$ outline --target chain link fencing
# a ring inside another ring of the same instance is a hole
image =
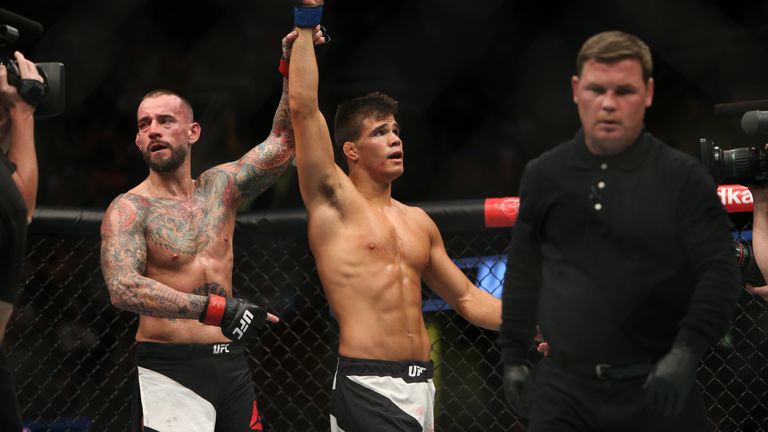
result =
[[[136,315],[112,308],[99,266],[99,212],[41,209],[30,229],[24,285],[4,342],[13,368],[24,419],[31,431],[128,431],[131,394],[135,384],[134,335],[138,321]],[[281,322],[270,329],[258,344],[248,347],[249,357],[266,431],[326,431],[339,331],[327,304],[306,242],[305,215],[299,211],[248,214],[237,219],[233,284],[238,295],[265,306],[280,316]],[[424,316],[432,341],[432,358],[435,363],[436,407],[436,431],[525,431],[525,427],[507,408],[502,387],[500,352],[495,345],[496,333],[474,327],[447,307],[441,300],[424,287]],[[768,365],[768,318],[765,301],[743,292],[731,332],[705,359],[699,371],[699,384],[703,386],[711,421],[717,431],[756,431],[768,422],[766,369]],[[449,254],[477,285],[500,297],[510,232],[508,228],[486,228],[477,204],[462,202],[422,205],[440,226]],[[737,236],[750,241],[749,220],[742,213]],[[540,355],[532,349],[529,360],[536,362]]]

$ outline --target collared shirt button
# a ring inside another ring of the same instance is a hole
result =
[[[598,189],[604,189],[606,185],[604,181],[599,181],[597,184]]]
[[[600,165],[601,170],[606,170],[608,168],[608,164],[604,162]]]
[[[594,208],[596,211],[600,211],[602,208],[602,204],[600,203],[595,203],[594,206]]]

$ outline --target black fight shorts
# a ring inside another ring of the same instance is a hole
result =
[[[225,343],[208,345],[171,344],[140,342],[136,345],[137,379],[132,412],[132,431],[187,432],[239,432],[263,430],[262,420],[258,412],[254,388],[244,350],[241,346]]]
[[[400,361],[396,362],[372,360],[355,359],[340,357],[333,383],[330,422],[332,432],[434,432],[434,403],[435,389],[432,378],[434,370],[431,362],[417,361]]]

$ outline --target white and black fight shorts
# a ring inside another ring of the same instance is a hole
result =
[[[233,432],[262,431],[263,427],[256,403],[255,390],[244,349],[239,345],[225,343],[208,345],[150,343],[141,341],[136,345],[137,379],[133,402],[131,431],[186,432]]]
[[[432,378],[434,370],[431,362],[419,361],[401,361],[397,362],[346,358],[340,356],[333,384],[330,420],[331,432],[393,432],[434,432],[434,403],[435,389]]]

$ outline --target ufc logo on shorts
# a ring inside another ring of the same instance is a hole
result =
[[[253,315],[250,311],[246,310],[243,316],[240,320],[240,327],[233,330],[233,334],[237,336],[237,340],[240,340],[249,327],[252,321]]]
[[[417,377],[421,375],[426,369],[425,367],[415,366],[409,366],[408,371],[408,376],[413,377]]]
[[[229,344],[217,344],[213,346],[213,354],[229,353],[229,347],[228,349]]]

